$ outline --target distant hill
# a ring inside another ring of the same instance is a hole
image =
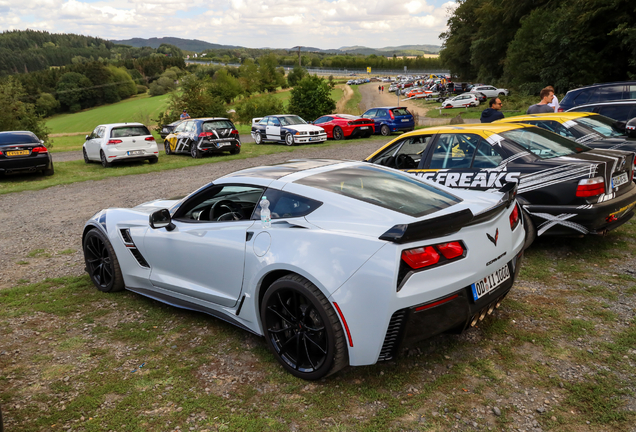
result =
[[[142,47],[150,47],[156,49],[162,44],[168,44],[173,45],[181,49],[186,51],[201,52],[208,49],[224,49],[237,48],[237,46],[216,44],[194,39],[185,39],[173,37],[163,37],[161,38],[151,38],[147,39],[141,38],[135,38],[124,40],[112,40],[110,41],[116,44],[127,45],[139,48]]]
[[[427,54],[437,54],[441,50],[441,46],[431,45],[405,45],[403,46],[378,48],[374,49],[361,46],[351,46],[349,47],[345,46],[338,49],[340,51],[353,54],[360,54],[369,55],[373,54],[380,55],[408,55]]]

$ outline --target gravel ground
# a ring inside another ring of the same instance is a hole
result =
[[[326,148],[306,147],[299,148],[292,154],[287,153],[264,156],[257,158],[215,163],[200,166],[149,174],[111,178],[99,181],[90,181],[53,187],[39,191],[30,191],[0,196],[0,218],[8,228],[0,238],[0,289],[13,286],[20,280],[35,282],[51,277],[82,274],[84,268],[81,250],[81,232],[86,221],[100,209],[114,207],[130,207],[150,200],[183,196],[218,177],[245,168],[282,162],[296,158],[327,158],[361,160],[379,148],[383,141],[373,141],[351,140],[338,146]],[[61,161],[57,153],[53,155],[56,161]]]

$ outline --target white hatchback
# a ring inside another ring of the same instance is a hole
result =
[[[139,160],[147,160],[152,164],[157,162],[159,153],[156,141],[146,126],[140,123],[117,123],[115,124],[105,124],[97,126],[91,134],[86,136],[86,140],[83,146],[83,154],[85,162],[99,161],[105,167],[109,167],[115,162]]]
[[[509,90],[502,88],[497,88],[493,86],[487,85],[476,85],[471,88],[470,92],[477,93],[477,92],[482,93],[489,98],[501,96],[509,96]]]
[[[475,94],[466,93],[447,99],[442,103],[442,108],[453,108],[473,106],[475,107],[479,105],[480,103]]]

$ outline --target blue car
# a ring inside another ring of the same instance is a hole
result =
[[[406,132],[414,130],[414,117],[405,107],[376,107],[366,111],[361,117],[374,120],[374,129],[376,134],[382,134],[383,136],[387,136],[394,132],[402,131]]]

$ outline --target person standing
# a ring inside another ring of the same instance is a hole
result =
[[[381,93],[381,87],[379,84],[378,88],[378,92]]]
[[[527,114],[552,113],[554,112],[554,109],[548,105],[552,100],[553,92],[546,88],[544,88],[540,93],[541,101],[538,103],[530,106],[527,111]]]
[[[489,102],[489,108],[485,109],[482,113],[480,119],[481,123],[490,123],[497,120],[505,118],[504,117],[503,113],[500,111],[502,107],[502,101],[498,98],[491,98]]]
[[[180,119],[183,120],[192,118],[190,116],[185,109],[184,109],[181,115],[180,114]]]
[[[549,89],[552,93],[552,99],[550,103],[548,105],[552,107],[554,111],[554,112],[558,112],[559,106],[559,101],[555,94],[555,90],[554,87],[550,86],[547,86],[546,89]]]

